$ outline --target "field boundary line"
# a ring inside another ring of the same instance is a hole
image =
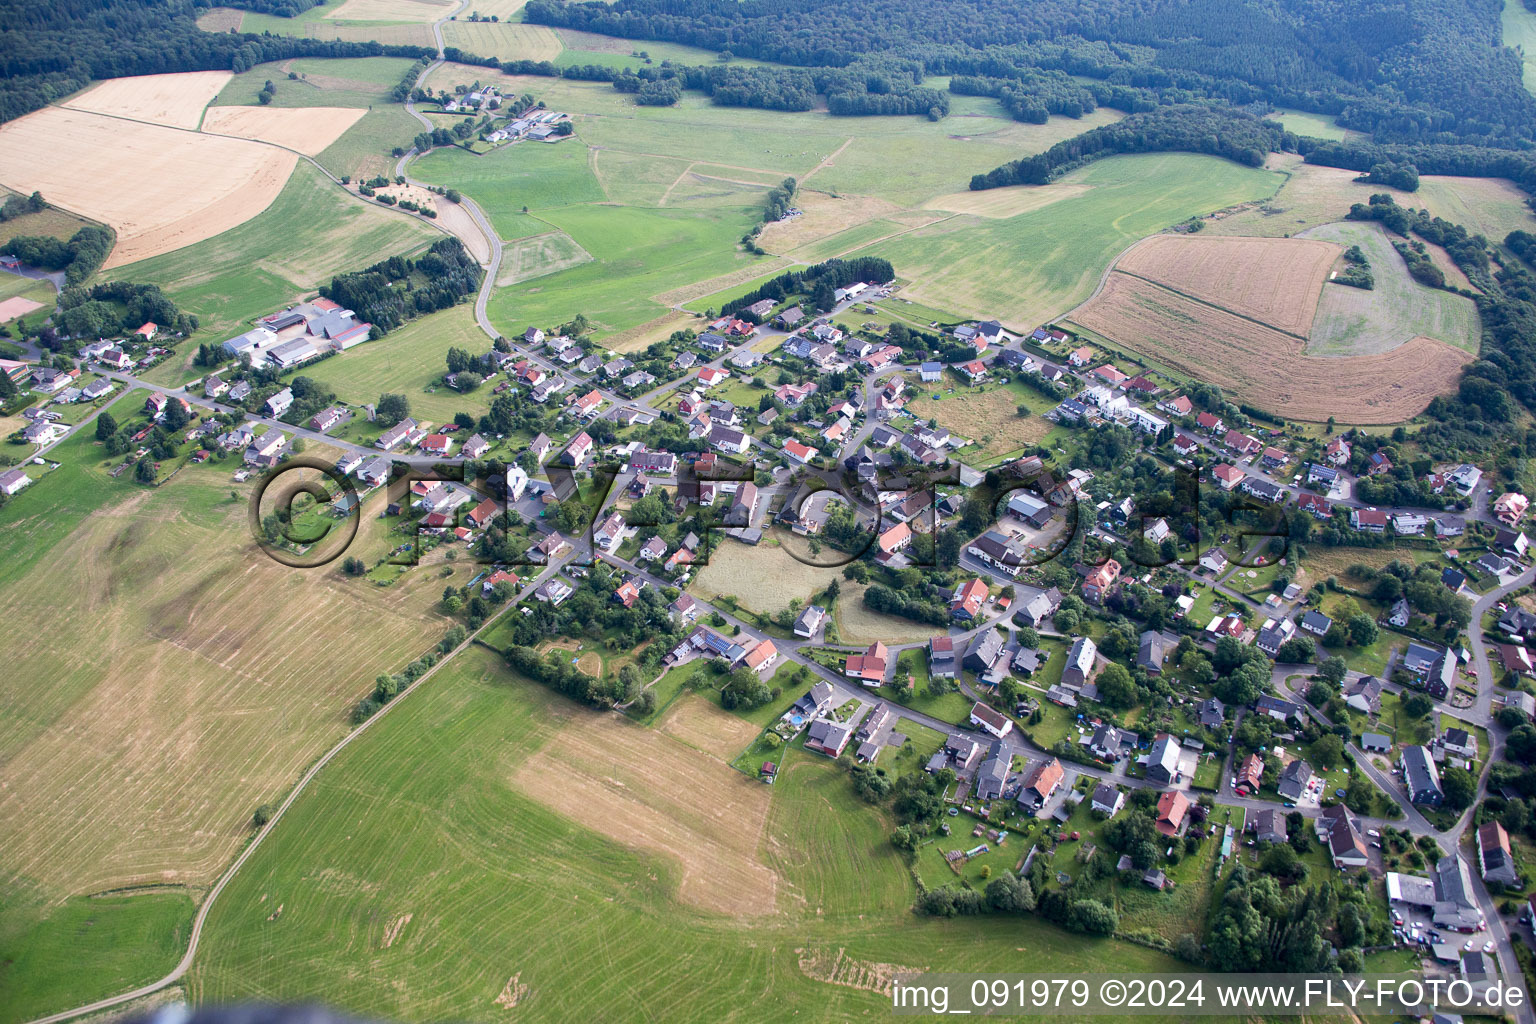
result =
[[[1297,339],[1304,343],[1308,341],[1307,337],[1262,321],[1229,308],[1184,292],[1163,283],[1134,272],[1121,269],[1115,271],[1190,301],[1233,316],[1253,324]]]
[[[363,197],[354,193],[339,181],[340,179],[315,159],[309,155],[279,144],[259,139],[247,139],[236,136],[229,136],[203,131],[199,128],[194,129],[171,125],[166,125],[121,115],[94,111],[81,111],[66,107],[54,102],[51,107],[139,124],[182,132],[205,138],[226,139],[248,142],[293,154],[298,159],[309,163],[328,179],[330,183],[341,191],[353,201],[369,208],[375,208],[400,215],[414,221],[428,225],[449,237],[458,237],[433,218],[420,217],[410,212],[382,204],[370,203]],[[94,218],[81,214],[50,201],[50,205],[92,223],[102,223]],[[247,223],[267,210],[263,209],[243,223]],[[181,246],[167,252],[175,252],[188,246]],[[200,117],[199,126],[204,118]],[[207,116],[205,107],[203,116]]]
[[[840,258],[845,255],[918,230],[947,222],[962,214],[950,213],[947,215],[926,223],[912,226],[869,240],[839,251],[818,261],[823,262],[828,259]],[[805,243],[786,253],[776,254],[793,259],[800,264],[811,265],[803,258],[791,254],[817,244],[822,239]],[[860,225],[854,225],[845,230],[851,230]],[[836,237],[833,235],[826,238]]]

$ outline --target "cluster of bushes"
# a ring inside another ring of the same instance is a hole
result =
[[[50,236],[19,236],[10,240],[5,247],[25,265],[51,271],[64,270],[66,285],[77,285],[91,276],[106,259],[115,242],[115,234],[108,228],[96,225],[86,225],[81,228],[66,242]]]
[[[478,289],[482,272],[458,239],[449,237],[434,243],[426,253],[414,259],[397,255],[361,271],[337,275],[319,290],[323,296],[355,311],[361,319],[373,324],[381,336],[415,316],[452,306]]]
[[[1344,254],[1346,265],[1345,270],[1332,278],[1332,282],[1368,290],[1374,289],[1374,282],[1368,259],[1358,245],[1351,245]]]
[[[789,271],[774,278],[744,295],[723,304],[720,311],[722,315],[736,315],[749,306],[765,298],[778,302],[791,295],[809,294],[816,308],[826,310],[835,305],[834,290],[862,281],[886,282],[894,279],[894,268],[888,260],[876,257],[859,257],[846,260],[834,259],[802,269]]]
[[[1420,183],[1419,173],[1416,166],[1408,162],[1386,161],[1372,165],[1370,169],[1355,179],[1359,183],[1386,185],[1391,187],[1410,192],[1417,191]]]
[[[197,329],[199,322],[197,315],[183,312],[156,285],[110,282],[88,288],[68,287],[59,296],[59,311],[53,319],[58,330],[74,339],[108,338],[134,330],[146,322],[155,322],[162,331],[173,334],[189,334]]]
[[[533,648],[514,645],[506,649],[505,656],[507,663],[516,671],[565,695],[588,705],[605,709],[633,698],[640,691],[638,686],[633,687],[633,692],[616,677],[612,679],[598,679],[581,671],[571,664],[565,651],[553,650],[546,656],[540,656]]]
[[[1001,78],[970,75],[956,75],[950,80],[949,91],[956,94],[996,97],[1016,120],[1038,124],[1044,124],[1050,115],[1078,118],[1097,109],[1099,103],[1093,91],[1063,72],[1021,68],[1015,77]]]
[[[40,192],[35,191],[30,196],[12,195],[7,197],[0,207],[0,223],[12,220],[29,213],[40,212],[48,207]]]

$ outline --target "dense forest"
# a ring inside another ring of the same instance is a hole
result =
[[[1183,151],[1223,156],[1252,167],[1262,166],[1267,152],[1295,148],[1297,140],[1277,124],[1245,113],[1225,108],[1181,104],[1132,115],[1114,124],[1102,126],[1057,144],[1044,153],[1016,160],[985,174],[974,175],[969,186],[975,190],[1022,184],[1043,185],[1058,175],[1102,157],[1123,153]]]
[[[722,5],[699,0],[617,0],[608,4],[531,0],[524,11],[528,22],[584,29],[627,38],[665,40],[812,69],[842,68],[880,56],[920,62],[927,74],[1011,79],[1027,69],[1062,72],[1137,90],[1152,90],[1163,103],[1209,99],[1235,105],[1270,103],[1334,115],[1346,126],[1373,135],[1377,142],[1418,143],[1470,142],[1504,148],[1523,147],[1536,138],[1536,101],[1522,86],[1519,55],[1500,45],[1500,0],[1301,0],[1284,4],[1268,0],[845,0],[750,0]]]
[[[427,252],[413,260],[403,256],[395,256],[360,271],[336,275],[329,284],[319,289],[321,295],[355,311],[359,318],[374,325],[376,336],[385,334],[413,317],[452,306],[478,289],[482,271],[457,238],[449,237],[434,243]]]
[[[436,55],[426,48],[234,33],[208,33],[198,28],[194,20],[202,9],[189,0],[0,0],[0,121],[10,121],[100,79],[197,70],[245,70],[259,63],[304,56],[351,57],[382,55],[416,57]],[[285,0],[302,5],[306,0]]]

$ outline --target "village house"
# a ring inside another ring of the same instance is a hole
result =
[[[1174,790],[1164,791],[1157,801],[1155,827],[1159,833],[1170,838],[1176,836],[1182,828],[1191,805],[1187,797],[1181,792]]]
[[[969,721],[972,726],[983,730],[996,738],[1001,739],[1009,733],[1013,726],[1012,720],[1002,713],[981,702],[975,702],[969,714]]]
[[[844,666],[844,675],[850,678],[858,679],[862,685],[873,687],[883,685],[888,670],[889,652],[884,644],[877,641],[869,646],[863,654],[847,656]]]

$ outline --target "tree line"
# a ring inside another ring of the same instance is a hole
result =
[[[387,333],[413,317],[452,306],[479,288],[482,271],[465,249],[459,239],[450,237],[437,241],[420,257],[393,256],[361,271],[339,274],[319,289],[321,295],[355,311],[360,319],[373,324],[378,335]]]
[[[1250,167],[1261,167],[1268,152],[1295,148],[1295,137],[1284,131],[1279,125],[1240,111],[1217,107],[1185,104],[1134,114],[1116,123],[1099,127],[1055,145],[1042,154],[1022,158],[971,179],[970,189],[979,190],[1023,184],[1043,185],[1063,173],[1104,157],[1124,153],[1180,151],[1222,156]]]

